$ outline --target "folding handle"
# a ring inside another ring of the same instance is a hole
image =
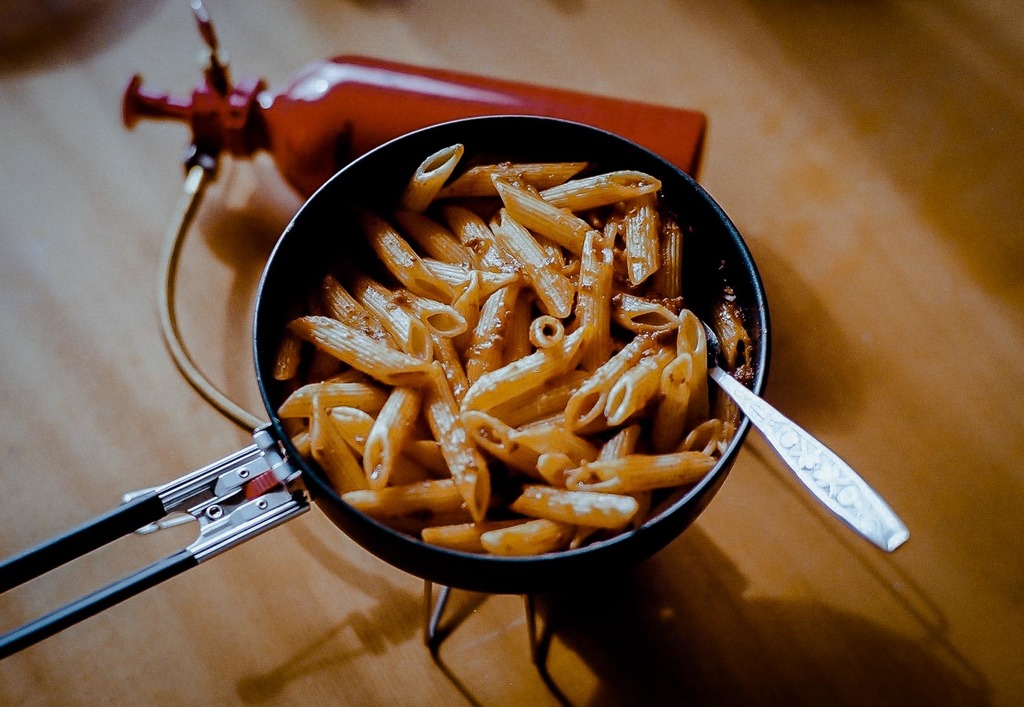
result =
[[[165,516],[166,512],[162,501],[156,491],[151,491],[136,498],[111,511],[26,551],[0,562],[0,594],[76,559]]]
[[[189,550],[182,550],[175,554],[154,563],[134,573],[6,634],[0,637],[0,660],[47,638],[70,626],[105,610],[124,600],[196,566],[199,562]]]

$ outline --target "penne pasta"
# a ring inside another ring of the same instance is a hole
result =
[[[660,245],[658,236],[660,227],[659,218],[654,197],[649,194],[638,199],[629,206],[625,217],[624,235],[627,271],[630,284],[635,286],[641,284],[658,269],[660,262]]]
[[[565,549],[571,540],[574,528],[569,524],[543,519],[539,519],[485,532],[480,536],[482,546],[489,552],[497,555],[510,556],[536,555]]]
[[[565,337],[564,327],[559,320],[549,315],[543,315],[532,322],[529,329],[529,340],[534,347],[539,348],[548,348],[559,345]]]
[[[525,277],[536,294],[542,308],[550,315],[561,318],[567,317],[571,313],[575,294],[575,289],[569,279],[556,268],[549,257],[528,230],[502,209],[492,222],[491,227],[500,246],[518,259],[522,265]]]
[[[637,413],[652,400],[659,390],[663,369],[674,357],[674,351],[668,346],[659,346],[649,351],[631,368],[620,376],[609,389],[604,411],[605,416],[609,424],[615,426],[620,425]]]
[[[510,286],[501,289],[488,297],[482,308],[469,345],[466,350],[466,374],[471,385],[483,375],[502,366],[502,340],[513,310],[515,301],[519,294],[520,288],[516,286]]]
[[[491,229],[482,218],[468,209],[455,205],[442,205],[439,211],[453,233],[460,241],[475,253],[482,269],[498,273],[519,273],[522,267],[513,255],[502,248]]]
[[[425,211],[438,194],[456,167],[464,152],[464,147],[460,144],[456,144],[437,151],[425,159],[415,170],[399,200],[400,209],[416,212]]]
[[[565,163],[528,163],[512,164],[506,163],[474,167],[467,170],[442,189],[438,198],[482,197],[495,195],[494,178],[499,177],[525,183],[537,189],[546,189],[565,182],[586,168],[587,162],[567,162]]]
[[[661,181],[643,172],[623,170],[572,180],[540,191],[539,196],[551,205],[575,212],[609,205],[657,192],[661,187]]]
[[[550,417],[565,410],[571,396],[590,375],[584,371],[571,371],[562,377],[546,380],[540,389],[528,389],[491,408],[490,413],[512,426],[520,426]]]
[[[512,284],[519,280],[519,274],[515,271],[495,271],[469,268],[465,266],[447,263],[431,258],[423,258],[424,263],[434,275],[451,285],[456,292],[461,294],[468,287],[474,279],[478,281],[481,293],[484,298],[502,287]]]
[[[370,212],[363,212],[361,216],[362,227],[368,241],[374,251],[392,275],[412,292],[448,303],[454,301],[455,291],[451,285],[434,275],[411,246],[384,220]]]
[[[627,293],[618,293],[611,299],[611,319],[618,325],[635,333],[646,333],[672,331],[679,327],[679,316],[662,301],[638,296]]]
[[[293,335],[286,333],[278,348],[272,375],[275,380],[284,381],[291,380],[297,376],[301,357],[301,350],[302,340]]]
[[[549,486],[529,485],[524,488],[522,493],[510,506],[511,510],[530,517],[546,519],[574,525],[581,525],[598,528],[616,529],[627,525],[632,519],[639,507],[638,501],[630,496],[586,491],[573,491],[554,488]]]
[[[484,374],[470,386],[461,404],[461,410],[474,409],[488,410],[530,390],[542,387],[550,380],[563,375],[574,368],[578,362],[581,336],[578,331],[564,338],[561,345],[542,350],[497,369]]]
[[[401,349],[415,358],[427,361],[431,359],[431,346],[428,328],[425,323],[399,304],[399,300],[394,293],[368,277],[361,275],[353,276],[351,285],[353,297],[367,310],[373,313]]]
[[[341,431],[325,408],[314,398],[314,407],[310,423],[310,447],[311,455],[324,471],[334,487],[340,494],[366,488],[366,480],[355,454],[345,440]]]
[[[456,308],[416,294],[403,290],[392,293],[392,301],[397,305],[411,312],[414,317],[426,325],[430,331],[444,338],[451,338],[466,332],[468,328],[467,320]]]
[[[688,485],[699,481],[714,466],[716,459],[700,452],[685,451],[668,454],[632,454],[620,458],[586,463],[570,476],[567,487],[571,489],[622,494]]]
[[[652,288],[659,296],[672,299],[681,297],[682,293],[683,274],[682,267],[683,233],[675,217],[671,214],[664,214],[661,220],[660,266],[652,276]]]
[[[391,394],[367,433],[363,455],[363,466],[370,488],[381,489],[387,485],[419,413],[422,397],[419,389],[408,387],[397,387],[392,390]]]
[[[624,373],[637,364],[647,351],[654,349],[659,344],[655,336],[637,336],[603,364],[572,394],[566,405],[565,418],[568,428],[572,430],[579,429],[596,420],[605,410],[610,390],[615,383]]]
[[[320,316],[306,316],[292,321],[288,326],[288,330],[352,367],[386,384],[400,385],[421,380],[430,369],[430,363],[387,347],[363,333],[346,326],[335,320]]]
[[[578,256],[582,253],[584,241],[587,233],[592,230],[589,224],[566,209],[562,209],[547,202],[537,194],[503,178],[495,178],[494,184],[508,214],[524,227],[541,235]]]
[[[424,214],[413,211],[398,210],[394,215],[394,219],[403,231],[419,248],[425,255],[443,262],[462,266],[479,267],[479,260],[475,252],[455,238],[447,228]]]
[[[297,418],[308,418],[312,416],[314,398],[319,399],[321,405],[327,408],[342,406],[354,407],[372,415],[376,415],[386,402],[387,394],[383,389],[371,384],[355,382],[325,382],[305,385],[290,394],[279,407],[277,413],[282,419]]]
[[[424,527],[421,532],[421,538],[426,543],[456,551],[474,553],[482,553],[486,551],[481,541],[481,537],[484,533],[505,528],[523,523],[521,520],[506,520],[502,521],[490,521],[463,523],[451,525]]]
[[[366,413],[356,408],[345,406],[337,406],[329,409],[328,413],[335,428],[351,449],[359,455],[363,455],[368,435],[374,423],[374,419]]]
[[[592,229],[586,236],[580,263],[577,314],[580,325],[584,331],[583,352],[583,368],[593,371],[610,358],[612,346],[610,327],[611,323],[610,304],[612,297],[613,267],[614,262],[613,247],[617,231],[615,224],[610,224],[601,232]]]
[[[458,144],[427,157],[411,177],[395,211],[384,214],[360,212],[362,231],[384,268],[371,275],[340,261],[306,298],[307,314],[290,321],[279,346],[274,372],[291,391],[277,411],[300,454],[317,462],[339,495],[356,510],[433,545],[455,551],[516,556],[574,549],[642,526],[667,496],[657,490],[694,485],[716,465],[736,432],[734,407],[711,412],[707,378],[707,344],[702,321],[683,306],[683,225],[675,215],[662,212],[658,181],[644,173],[625,170],[579,177],[585,163],[492,165],[467,169],[445,186],[462,153]],[[723,341],[723,362],[740,376],[749,371],[750,339],[728,288],[712,306],[711,322]]]
[[[423,392],[423,409],[434,438],[438,442],[452,477],[474,521],[483,520],[490,498],[490,481],[489,470],[485,460],[471,440],[459,414],[459,409],[438,365],[436,363]]]
[[[400,486],[392,486],[373,490],[369,489],[359,490],[342,494],[342,499],[354,508],[366,514],[379,519],[400,516],[447,513],[460,510],[464,502],[456,483],[453,479],[432,480]]]
[[[380,341],[393,343],[397,347],[399,342],[391,336],[379,318],[365,307],[331,274],[324,278],[321,289],[321,296],[328,315],[352,328],[362,331],[369,336]]]
[[[436,333],[431,333],[431,339],[435,359],[439,364],[453,396],[457,403],[461,403],[470,384],[463,365],[452,339],[440,336]]]

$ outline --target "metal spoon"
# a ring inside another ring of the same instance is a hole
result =
[[[882,549],[892,552],[909,538],[909,530],[879,495],[847,464],[819,441],[784,416],[718,366],[719,342],[713,330],[704,323],[707,341],[709,375],[736,403],[795,473],[798,479],[829,509],[856,531]]]

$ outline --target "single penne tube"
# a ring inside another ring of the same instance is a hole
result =
[[[543,554],[565,549],[571,540],[574,530],[572,525],[546,519],[536,519],[504,528],[487,531],[480,536],[481,544],[488,553],[504,556],[526,556]]]
[[[676,349],[679,354],[690,353],[692,370],[684,380],[689,392],[688,412],[685,429],[693,428],[708,419],[710,412],[710,402],[708,389],[707,340],[703,325],[698,317],[690,310],[682,310],[680,317],[680,324],[677,334]],[[663,388],[683,380],[678,376],[663,379]]]
[[[563,419],[541,421],[513,429],[510,437],[513,442],[538,454],[536,455],[556,453],[564,454],[574,461],[592,461],[599,456],[599,448],[587,440],[565,428]]]
[[[550,485],[557,488],[565,488],[569,473],[578,468],[579,462],[572,459],[566,454],[558,452],[539,454],[536,467],[538,474]]]
[[[485,412],[474,410],[469,410],[462,413],[462,420],[474,441],[481,448],[506,465],[533,476],[537,476],[538,453],[530,447],[518,444],[515,439],[516,430],[508,426],[504,422]]]
[[[657,336],[641,335],[635,337],[603,364],[570,396],[565,409],[565,420],[569,429],[577,430],[597,420],[604,411],[611,388],[622,375],[639,362],[645,353],[659,346]]]
[[[541,306],[548,314],[560,318],[568,317],[572,310],[575,294],[575,288],[569,279],[554,266],[550,258],[527,229],[502,209],[491,223],[491,227],[501,247],[514,255],[522,265],[524,274],[537,296]]]
[[[342,500],[361,512],[378,519],[400,516],[442,514],[457,511],[463,506],[464,501],[453,478],[427,481],[400,486],[391,486],[379,489],[365,489],[342,494]]]
[[[399,303],[399,298],[391,291],[365,275],[353,275],[351,283],[352,294],[361,305],[376,316],[402,350],[414,357],[423,360],[431,360],[431,347],[428,327],[421,319],[415,316]],[[402,302],[409,301],[403,298]]]
[[[490,409],[491,413],[511,426],[518,427],[550,417],[565,410],[571,396],[590,375],[585,371],[570,371],[562,377],[546,381],[543,387],[539,390],[530,389]]]
[[[484,533],[505,528],[522,523],[521,519],[493,521],[473,522],[439,526],[431,526],[423,528],[420,534],[422,540],[429,544],[461,552],[481,553],[486,552],[481,542],[481,537]]]
[[[435,276],[412,247],[388,222],[376,215],[369,212],[362,212],[361,222],[367,241],[390,273],[408,289],[418,294],[448,303],[454,300],[455,290],[450,284]]]
[[[496,292],[488,297],[480,311],[479,316],[468,346],[465,351],[466,371],[467,377],[471,385],[483,375],[502,366],[503,361],[502,354],[503,337],[521,288],[515,285],[511,285]]]
[[[682,285],[683,233],[676,218],[670,214],[663,214],[661,220],[660,245],[660,265],[652,277],[651,284],[655,293],[666,298],[676,298],[682,296]]]
[[[651,429],[651,448],[656,453],[663,453],[671,450],[677,446],[688,429],[689,409],[691,401],[691,386],[689,382],[694,374],[693,356],[687,352],[677,355],[662,371],[660,386],[661,396],[654,413]]]
[[[734,425],[716,418],[710,418],[689,431],[680,443],[676,451],[698,451],[713,456],[719,456],[723,454],[735,431]]]
[[[651,193],[635,200],[628,208],[624,220],[624,237],[627,271],[629,282],[636,287],[657,271],[660,264],[660,244],[659,240],[660,224],[656,200]]]
[[[493,179],[497,176],[526,183],[537,189],[546,189],[565,182],[587,167],[586,162],[567,162],[563,163],[524,163],[514,164],[506,163],[477,166],[467,170],[442,189],[437,198],[482,197],[496,195]]]
[[[574,530],[573,536],[568,546],[570,550],[579,548],[585,544],[595,535],[603,531],[600,528],[584,526],[577,526]]]
[[[401,386],[393,389],[387,401],[365,435],[365,442],[362,459],[364,471],[370,488],[379,489],[387,486],[420,410],[422,396],[419,389]]]
[[[325,408],[314,398],[314,409],[310,424],[310,451],[313,458],[320,466],[331,483],[339,494],[367,488],[365,476],[354,452],[345,440],[344,435]]]
[[[450,476],[449,470],[439,443],[433,439],[415,439],[407,442],[403,450],[403,457],[407,458],[436,477],[443,478]]]
[[[605,416],[611,426],[619,425],[644,408],[659,392],[661,375],[664,368],[676,355],[670,346],[658,346],[640,359],[636,364],[617,379],[609,390],[604,410]]]
[[[438,442],[452,477],[464,500],[473,519],[479,521],[483,519],[490,501],[490,474],[485,460],[471,439],[459,414],[459,408],[445,379],[439,364],[435,362],[431,373],[423,390],[423,410],[434,438]]]
[[[384,345],[361,332],[327,317],[312,315],[293,320],[287,327],[290,331],[352,367],[387,385],[401,385],[422,380],[430,369],[430,363]]]
[[[614,459],[594,461],[582,464],[578,472],[572,472],[566,486],[573,490],[584,490],[622,494],[694,484],[704,477],[716,464],[715,458],[697,451],[685,451],[666,454],[633,454]]]
[[[455,205],[443,205],[440,209],[441,215],[455,236],[465,245],[475,252],[482,269],[498,273],[519,273],[522,268],[513,255],[505,250],[499,243],[495,235],[487,224],[480,216],[466,208]]]
[[[321,291],[321,299],[329,316],[351,327],[362,331],[372,338],[385,342],[391,342],[397,347],[399,342],[392,337],[378,316],[364,306],[332,275],[327,275],[322,282]]]
[[[337,374],[343,370],[343,364],[336,357],[320,348],[314,348],[309,358],[306,374],[309,381],[316,381],[325,380]]]
[[[603,460],[617,459],[635,453],[643,430],[639,424],[633,424],[621,429],[601,447],[598,459]],[[639,527],[649,515],[652,501],[652,490],[642,490],[629,493],[638,503],[638,510],[629,526],[634,528]],[[573,471],[564,471],[565,485],[569,485],[574,476]]]
[[[443,225],[424,214],[412,211],[399,210],[394,215],[394,219],[402,230],[419,248],[423,254],[440,261],[457,265],[479,267],[479,259],[474,251],[462,243]]]
[[[477,279],[482,296],[485,297],[502,287],[515,283],[521,278],[517,271],[495,271],[484,269],[476,269],[444,262],[430,258],[422,258],[425,265],[439,278],[450,284],[459,293],[463,292],[470,284],[472,279]]]
[[[610,224],[601,232],[592,229],[586,236],[580,262],[578,293],[577,318],[584,332],[582,365],[587,370],[594,371],[611,357],[611,315],[610,302],[612,294],[614,254],[613,250],[617,229],[614,224]]]
[[[534,319],[529,328],[529,341],[537,348],[548,348],[559,345],[564,338],[565,334],[564,327],[561,321],[549,315],[544,315]]]
[[[536,193],[501,178],[495,178],[494,183],[505,209],[511,217],[526,228],[539,234],[578,256],[582,253],[585,236],[592,228],[588,223],[567,210],[549,204]]]
[[[332,422],[350,448],[358,455],[363,455],[368,435],[374,423],[374,418],[357,408],[345,406],[337,406],[329,409],[329,415]]]
[[[633,518],[638,508],[638,502],[630,496],[586,491],[573,491],[538,485],[529,485],[524,487],[522,493],[510,506],[511,511],[535,518],[542,518],[569,524],[601,528],[616,529],[627,525]]]
[[[456,402],[460,403],[468,390],[470,383],[456,347],[452,339],[444,337],[432,332],[431,337],[433,348],[434,358],[440,365],[445,378]]]
[[[429,329],[443,337],[451,338],[466,332],[468,327],[466,318],[453,306],[446,305],[435,300],[417,295],[409,291],[399,290],[394,293],[392,298],[394,302],[411,311],[413,315],[426,325]]]
[[[489,410],[517,396],[545,385],[549,381],[565,374],[575,368],[579,360],[581,333],[577,331],[564,338],[560,345],[542,350],[492,371],[485,373],[472,384],[461,404],[461,410],[475,409]]]
[[[630,200],[643,195],[657,192],[661,187],[661,181],[650,175],[637,171],[622,170],[572,180],[540,191],[540,197],[554,206],[575,211],[586,210]]]
[[[503,345],[503,365],[530,355],[535,349],[530,340],[530,329],[534,316],[534,306],[536,299],[531,288],[520,293],[516,300],[506,328]]]
[[[301,358],[301,350],[302,340],[290,333],[286,333],[279,344],[272,374],[275,380],[284,381],[291,380],[297,376]]]
[[[620,458],[635,453],[643,428],[638,424],[633,424],[619,430],[616,434],[603,444],[599,452],[598,459],[605,460]]]
[[[635,333],[644,333],[672,331],[679,327],[679,316],[672,311],[664,302],[627,293],[616,293],[611,301],[611,318],[617,325]]]
[[[456,144],[441,149],[428,157],[417,167],[398,201],[401,209],[417,212],[425,211],[441,190],[460,160],[464,152],[464,145]]]
[[[292,443],[300,456],[304,458],[307,458],[311,456],[311,438],[309,430],[305,429],[303,431],[296,433],[291,436]]]
[[[482,286],[481,271],[474,270],[466,287],[462,289],[452,306],[460,315],[466,323],[465,331],[449,339],[459,351],[464,351],[470,346],[474,332],[478,324],[482,308],[490,294],[485,294]]]
[[[307,384],[292,392],[278,408],[278,417],[285,419],[296,418],[308,418],[312,416],[314,397],[319,396],[320,404],[326,407],[347,406],[357,408],[371,415],[377,414],[387,400],[387,392],[376,385],[359,382],[326,382]]]

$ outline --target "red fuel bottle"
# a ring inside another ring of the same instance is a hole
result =
[[[223,151],[243,158],[263,149],[270,153],[285,180],[303,196],[308,196],[350,160],[395,137],[428,125],[465,117],[500,114],[544,115],[585,123],[620,134],[656,152],[693,176],[699,167],[706,122],[704,115],[697,111],[650,104],[357,56],[345,56],[317,61],[303,67],[283,91],[270,91],[262,80],[243,79],[233,84],[218,57],[217,41],[209,15],[200,0],[193,0],[192,7],[200,32],[210,49],[210,64],[189,98],[176,98],[143,90],[141,76],[133,77],[124,95],[123,120],[131,128],[141,117],[179,120],[189,124],[197,156],[214,158]]]

